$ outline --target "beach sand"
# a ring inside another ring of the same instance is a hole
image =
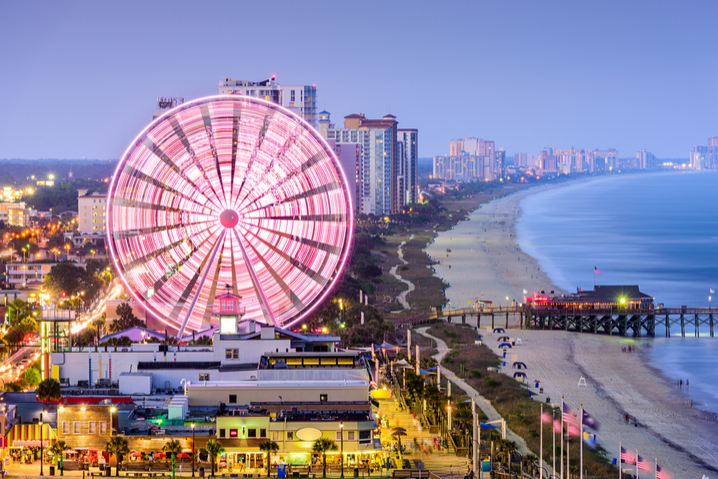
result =
[[[553,404],[560,404],[562,395],[569,406],[578,412],[580,404],[601,424],[597,436],[599,444],[607,450],[610,457],[618,457],[619,440],[625,448],[637,452],[649,462],[653,471],[654,458],[676,478],[701,477],[702,473],[712,477],[718,472],[718,423],[711,414],[692,408],[686,402],[690,393],[685,389],[678,389],[647,364],[645,348],[650,346],[650,340],[638,341],[625,338],[557,331],[511,330],[508,335],[521,338],[523,344],[509,350],[508,359],[516,353],[518,361],[526,362],[528,381],[539,380],[545,392],[537,398],[543,403],[548,396]],[[637,418],[638,427],[621,421],[624,413]],[[622,346],[638,346],[638,352],[622,353]],[[513,376],[512,363],[508,360],[503,372]],[[486,345],[496,347],[495,336],[486,338]],[[571,456],[577,458],[578,448],[572,445]],[[581,376],[586,379],[586,387],[578,387]],[[654,477],[654,473],[641,471],[642,477]]]
[[[690,407],[686,402],[690,392],[679,389],[649,366],[645,352],[621,353],[622,346],[642,344],[631,339],[556,331],[536,331],[516,330],[509,333],[512,337],[520,337],[525,343],[509,351],[527,364],[528,380],[538,379],[545,391],[537,398],[544,403],[547,395],[553,404],[560,403],[561,394],[572,408],[577,409],[581,403],[599,422],[601,427],[597,434],[598,443],[607,450],[610,458],[617,457],[620,440],[626,448],[637,452],[653,465],[654,458],[674,479],[718,475],[718,424],[711,415]],[[525,196],[542,190],[547,187],[536,187],[493,200],[472,213],[468,220],[437,236],[434,242],[426,248],[427,253],[440,264],[434,265],[436,274],[448,283],[446,294],[454,308],[465,307],[468,301],[491,300],[496,306],[505,305],[507,296],[518,303],[523,302],[525,289],[529,294],[543,290],[561,292],[541,270],[535,259],[521,251],[516,242],[515,223],[520,214],[519,204]],[[637,417],[638,427],[621,422],[624,413]],[[587,387],[578,387],[580,377],[586,378]],[[641,477],[654,477],[655,472],[642,472]],[[507,361],[506,373],[512,375],[511,363]],[[570,455],[577,458],[578,448],[574,446]],[[487,341],[491,347],[496,340],[488,336]],[[466,319],[469,324],[476,321],[475,317]]]
[[[446,297],[451,300],[451,308],[464,308],[469,301],[488,300],[497,305],[506,305],[506,296],[510,302],[524,303],[524,289],[530,294],[543,290],[561,292],[540,269],[536,260],[522,251],[515,243],[516,235],[514,229],[519,213],[519,203],[525,196],[545,189],[545,187],[535,187],[508,195],[486,203],[470,214],[469,220],[461,222],[450,230],[437,235],[434,242],[426,247],[427,254],[440,264],[434,264],[435,274],[451,285],[446,290]]]

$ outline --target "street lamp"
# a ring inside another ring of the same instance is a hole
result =
[[[509,298],[507,295],[506,298],[505,298],[507,302],[507,310],[509,307]]]
[[[192,477],[195,477],[195,424],[193,421],[191,425],[192,433]]]
[[[40,476],[43,476],[43,422],[43,415],[44,411],[40,413],[40,419],[39,423],[40,427]]]
[[[70,244],[68,243],[67,245],[66,243],[64,247],[67,251],[67,260],[69,261],[70,248],[71,248]]]
[[[344,473],[343,452],[343,431],[344,425],[342,420],[340,423],[340,441],[341,447],[340,452],[341,472],[341,478],[344,478]]]

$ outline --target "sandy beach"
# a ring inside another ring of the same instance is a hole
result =
[[[545,392],[537,398],[544,403],[547,396],[553,404],[560,404],[562,394],[567,404],[576,411],[581,404],[601,424],[597,436],[599,444],[607,450],[610,458],[618,456],[619,441],[627,448],[638,453],[652,464],[655,459],[676,478],[702,477],[703,473],[711,477],[718,473],[718,424],[711,414],[693,408],[686,402],[690,394],[689,390],[676,388],[674,384],[663,379],[659,373],[647,365],[645,348],[650,346],[650,340],[642,342],[624,338],[556,331],[512,330],[509,335],[521,338],[523,344],[511,349],[509,354],[516,354],[518,360],[527,363],[527,373],[529,381],[539,380]],[[625,413],[637,418],[638,427],[621,421]],[[629,345],[638,347],[638,352],[622,352],[622,348]],[[508,360],[504,371],[511,376],[515,371]],[[486,341],[490,347],[495,346],[495,339],[487,336]],[[586,379],[586,387],[578,387],[581,376]],[[654,477],[650,472],[641,472],[642,477]]]
[[[536,187],[517,192],[494,200],[482,205],[469,216],[469,220],[461,222],[449,231],[440,233],[426,249],[427,254],[439,264],[434,265],[435,273],[451,286],[446,289],[446,295],[451,301],[451,306],[455,308],[465,307],[469,301],[490,300],[496,305],[506,305],[506,297],[519,304],[524,301],[524,290],[531,294],[542,290],[559,292],[540,268],[535,259],[521,251],[515,243],[515,224],[520,214],[519,203],[526,196],[545,189],[547,187]]]
[[[691,392],[677,387],[649,365],[644,343],[650,345],[651,339],[640,342],[625,338],[563,332],[515,330],[510,333],[512,337],[520,337],[524,343],[509,352],[528,365],[528,380],[539,380],[545,392],[537,398],[544,403],[548,396],[553,404],[560,403],[561,394],[572,408],[577,409],[581,403],[599,422],[601,427],[597,435],[598,443],[608,451],[609,458],[618,457],[619,440],[627,448],[638,453],[653,465],[654,459],[676,479],[718,475],[718,423],[712,415],[691,407],[687,402]],[[480,299],[493,301],[495,305],[505,305],[507,296],[518,303],[524,300],[524,290],[531,294],[540,290],[561,292],[540,269],[536,260],[522,251],[515,242],[515,224],[521,213],[519,204],[525,196],[541,191],[546,187],[538,187],[522,191],[491,201],[472,213],[469,220],[460,223],[451,230],[440,234],[425,250],[436,261],[435,272],[450,285],[445,291],[453,307],[464,307],[468,302]],[[622,418],[625,413],[637,418],[638,426],[626,425]],[[638,345],[638,352],[623,353],[621,347]],[[580,377],[585,378],[587,387],[578,387]],[[653,477],[654,473],[641,471],[641,477]],[[511,363],[507,362],[506,374],[512,375]],[[495,339],[488,337],[488,344],[493,347]]]

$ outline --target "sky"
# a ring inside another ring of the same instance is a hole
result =
[[[157,96],[181,96],[188,100],[217,93],[217,84],[222,76],[259,82],[275,73],[280,84],[316,84],[319,110],[328,110],[338,125],[350,113],[363,113],[372,119],[392,112],[402,128],[418,128],[420,157],[448,154],[450,140],[470,135],[492,141],[508,152],[538,153],[542,148],[617,148],[621,157],[633,157],[638,149],[647,149],[660,158],[687,158],[692,146],[718,134],[718,0],[691,1],[628,0],[564,1],[480,0],[466,1],[207,1],[126,1],[116,2],[0,1],[0,158],[119,158],[136,135],[151,121]]]

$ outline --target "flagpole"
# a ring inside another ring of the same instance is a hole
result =
[[[618,460],[619,468],[619,479],[623,478],[622,477],[622,446],[620,441],[619,444],[619,456]]]
[[[553,477],[551,479],[556,479],[556,423],[555,425],[556,419],[556,413],[552,408],[551,413],[551,430],[553,437],[553,469],[552,473]]]
[[[580,435],[580,479],[583,479],[583,406],[581,403],[580,407],[581,411],[580,412],[580,429],[579,427]]]
[[[569,467],[570,463],[570,431],[566,440],[566,479],[570,479],[570,471]]]
[[[639,479],[639,457],[638,450],[636,450],[636,479]]]
[[[560,479],[564,479],[564,419],[563,421],[564,415],[564,398],[562,395],[561,400],[561,462],[561,468]]]
[[[543,423],[543,406],[541,403],[540,428],[540,461],[539,465],[540,477],[539,479],[543,479]]]
[[[655,479],[658,479],[657,472],[657,458],[655,458]]]

